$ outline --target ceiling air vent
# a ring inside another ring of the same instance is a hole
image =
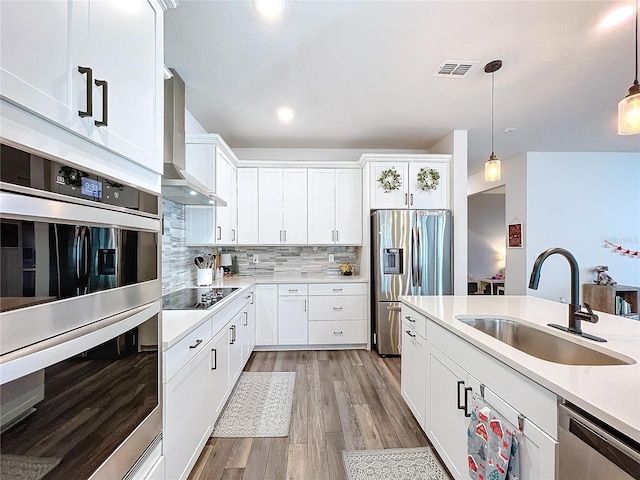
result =
[[[434,77],[449,78],[465,78],[471,70],[480,62],[476,61],[462,61],[444,60],[433,75]]]

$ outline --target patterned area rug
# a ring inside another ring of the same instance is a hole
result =
[[[284,437],[288,435],[291,416],[295,378],[295,372],[243,372],[236,385],[215,426],[212,436],[217,437]]]
[[[3,454],[0,457],[0,477],[4,480],[39,480],[44,477],[57,466],[61,459],[50,457],[33,457]]]
[[[450,476],[430,448],[397,449],[348,451],[343,451],[343,459],[348,480],[449,480]]]

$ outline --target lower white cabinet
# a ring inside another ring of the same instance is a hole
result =
[[[253,297],[251,288],[192,330],[174,345],[163,352],[164,444],[166,480],[179,480],[186,479],[208,439],[218,417],[249,357],[255,344],[255,336],[253,316]]]
[[[309,345],[356,344],[365,344],[367,340],[367,283],[329,283],[325,284],[309,284]]]
[[[214,423],[225,404],[228,392],[230,388],[228,363],[229,353],[229,348],[231,336],[230,332],[228,328],[224,328],[215,336],[210,345],[211,357],[212,358],[211,365],[210,382],[212,393],[212,398],[209,410],[213,416]]]
[[[308,309],[307,311],[308,299],[306,293],[306,285],[304,285],[304,295],[294,294],[279,294],[278,303],[278,345],[306,345],[308,342]],[[282,284],[279,289],[282,289]]]
[[[426,340],[417,334],[413,329],[403,322],[402,329],[402,357],[401,382],[401,392],[402,396],[407,403],[414,416],[422,428],[426,429],[426,405],[427,385],[429,372],[425,368],[429,361],[427,344]]]
[[[403,327],[401,369],[401,393],[409,407],[455,479],[469,479],[467,453],[467,428],[474,395],[481,396],[494,411],[514,426],[518,426],[520,418],[524,428],[519,438],[520,478],[524,480],[557,479],[556,463],[557,453],[557,400],[555,395],[462,339],[404,304],[402,308]],[[422,317],[427,322],[424,326],[425,338],[416,331],[416,327],[422,329],[418,321]]]
[[[470,407],[472,388],[467,385],[468,375],[464,370],[434,347],[430,349],[428,361],[429,367],[430,386],[427,399],[427,434],[436,447],[441,457],[455,478],[468,478],[467,447],[467,418],[465,414]]]
[[[255,315],[256,323],[255,327],[256,337],[256,345],[261,346],[278,345],[278,286],[273,284],[267,284],[265,285],[255,285]]]
[[[199,352],[165,384],[164,393],[164,406],[165,416],[163,441],[166,455],[166,478],[174,480],[186,478],[204,446],[210,434],[212,425],[211,420],[212,384],[210,380],[211,364],[210,341],[204,345],[199,345]]]

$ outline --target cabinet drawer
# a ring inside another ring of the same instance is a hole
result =
[[[422,337],[426,339],[427,337],[426,327],[427,319],[425,316],[419,313],[406,305],[402,305],[402,310],[401,317],[403,324],[411,328]]]
[[[164,353],[164,371],[163,382],[167,382],[186,364],[200,352],[212,337],[211,326],[211,321],[207,320],[168,350]]]
[[[366,320],[366,296],[360,295],[346,295],[342,296],[309,296],[309,321],[328,320]]]
[[[279,284],[278,287],[278,292],[279,296],[298,295],[307,295],[308,291],[308,284]]]
[[[328,284],[309,284],[309,295],[366,295],[367,291],[367,283],[332,283]]]
[[[309,338],[309,344],[359,344],[366,343],[366,321],[362,320],[360,321],[319,321],[309,322],[308,328]]]

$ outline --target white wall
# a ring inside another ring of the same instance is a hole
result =
[[[451,194],[450,203],[453,216],[453,233],[454,239],[453,243],[454,261],[454,294],[464,296],[467,292],[468,271],[467,244],[467,223],[468,219],[467,206],[467,195],[464,187],[467,182],[467,172],[468,156],[467,152],[468,132],[464,130],[455,130],[428,149],[431,154],[452,154],[450,190]]]
[[[505,230],[505,194],[485,193],[480,193],[468,197],[468,274],[474,279],[495,275],[499,270],[505,266]]]
[[[549,247],[562,247],[573,253],[579,263],[581,283],[589,283],[594,277],[592,270],[596,265],[609,265],[609,274],[620,284],[640,285],[640,259],[623,256],[604,246],[604,240],[616,241],[635,250],[640,249],[640,154],[626,153],[551,153],[529,152],[527,156],[527,221],[525,225],[526,257],[526,270],[523,274],[528,274],[538,254]],[[569,267],[565,258],[555,255],[547,260],[543,267],[538,291],[529,290],[530,294],[554,300],[563,297],[569,301]]]

